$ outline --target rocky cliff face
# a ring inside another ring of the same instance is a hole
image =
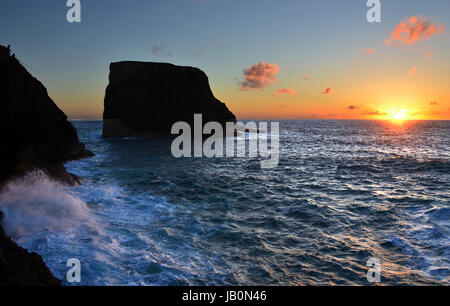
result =
[[[62,164],[67,161],[87,157],[92,155],[78,139],[77,133],[73,126],[67,121],[67,117],[55,104],[48,95],[45,87],[36,79],[28,73],[15,57],[10,55],[9,49],[0,45],[0,189],[10,179],[24,174],[30,170],[38,168],[47,173],[50,177],[69,184],[74,184],[78,181],[77,177],[68,173]],[[51,273],[40,256],[34,253],[30,253],[15,244],[4,232],[0,221],[0,285],[56,285],[60,283]],[[4,217],[1,211],[0,217]]]
[[[170,136],[173,123],[183,121],[193,124],[194,113],[202,114],[204,122],[214,121],[222,123],[236,121],[235,117],[222,102],[215,98],[210,88],[206,74],[197,68],[176,66],[171,64],[138,62],[119,62],[110,64],[109,84],[106,90],[103,129],[103,137],[127,137],[131,136],[146,137]]]
[[[39,81],[29,74],[14,56],[10,56],[8,48],[0,46],[0,138],[2,142],[0,149],[0,184],[13,176],[19,176],[34,168],[40,168],[52,177],[65,182],[73,184],[77,182],[77,178],[67,173],[62,162],[86,157],[92,155],[78,139],[77,133],[73,126],[67,121],[67,117],[56,105],[48,95],[46,89]]]
[[[58,286],[61,282],[53,276],[39,255],[35,253],[30,253],[13,242],[5,233],[2,227],[0,225],[0,286],[40,286],[44,285],[49,286]],[[2,212],[0,212],[0,222],[3,216]]]

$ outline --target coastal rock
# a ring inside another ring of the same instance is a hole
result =
[[[43,170],[51,177],[69,184],[74,184],[78,182],[77,177],[66,172],[63,163],[68,161],[87,157],[92,155],[79,140],[75,128],[68,122],[67,117],[56,105],[48,95],[46,88],[26,70],[14,56],[10,54],[10,49],[0,45],[0,135],[2,143],[0,147],[0,186],[7,180],[14,176],[20,176],[33,169],[38,168]]]
[[[204,122],[215,121],[224,125],[227,122],[235,122],[236,118],[228,109],[225,104],[215,98],[210,88],[208,78],[204,72],[197,68],[177,66],[165,63],[139,62],[128,62],[116,62],[110,65],[109,84],[106,90],[105,99],[105,106],[103,118],[103,137],[163,137],[170,136],[173,123],[183,121],[193,124],[194,114],[202,114]]]
[[[2,227],[0,225],[0,286],[56,286],[60,285],[61,281],[54,277],[39,255],[35,253],[30,253],[13,242],[5,233]],[[3,216],[3,212],[0,212],[0,223]]]
[[[0,190],[7,181],[20,176],[33,169],[40,169],[56,180],[69,184],[75,184],[79,181],[76,176],[68,173],[62,163],[72,160],[79,159],[93,155],[90,151],[86,150],[84,144],[79,141],[76,130],[68,121],[66,116],[56,105],[48,95],[45,87],[26,70],[14,56],[10,54],[9,47],[0,46],[0,136],[1,140],[0,151]],[[0,212],[0,285],[59,285],[60,281],[53,276],[39,255],[35,253],[30,253],[20,247],[6,235],[1,225],[1,219],[9,217]]]

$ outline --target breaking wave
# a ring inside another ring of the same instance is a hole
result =
[[[64,231],[78,226],[84,222],[89,218],[89,213],[86,204],[68,191],[68,188],[52,180],[48,177],[40,170],[36,170],[23,177],[9,182],[4,188],[0,194],[0,208],[5,214],[3,225],[7,234],[16,239],[42,232],[53,232]]]

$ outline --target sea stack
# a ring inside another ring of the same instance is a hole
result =
[[[90,151],[86,150],[84,144],[79,141],[76,130],[67,119],[66,115],[60,110],[48,95],[46,89],[38,80],[31,76],[10,51],[9,47],[0,46],[0,134],[2,142],[0,146],[0,191],[8,181],[21,176],[34,169],[39,169],[45,172],[49,177],[67,184],[75,184],[79,181],[76,176],[68,173],[64,167],[63,163],[71,160],[83,158],[93,155]],[[1,225],[3,218],[9,218],[0,211],[0,285],[23,285],[27,286],[44,285],[59,285],[60,281],[53,276],[39,255],[35,253],[31,253],[20,247],[7,236]]]
[[[194,114],[202,114],[204,122],[216,121],[223,125],[227,122],[235,122],[236,118],[233,113],[229,111],[225,104],[215,98],[210,88],[208,78],[204,72],[197,68],[178,66],[166,63],[136,62],[127,61],[110,64],[109,84],[106,89],[103,122],[103,137],[166,137],[171,135],[171,128],[174,122],[183,121],[193,125]]]

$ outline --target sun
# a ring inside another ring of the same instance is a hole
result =
[[[393,110],[390,115],[392,120],[406,120],[410,118],[409,111],[410,110],[405,109],[401,109],[399,110]]]
[[[383,111],[383,115],[380,119],[395,121],[399,121],[410,120],[412,117],[411,113],[409,109],[401,109],[393,108],[389,110],[384,112]]]

